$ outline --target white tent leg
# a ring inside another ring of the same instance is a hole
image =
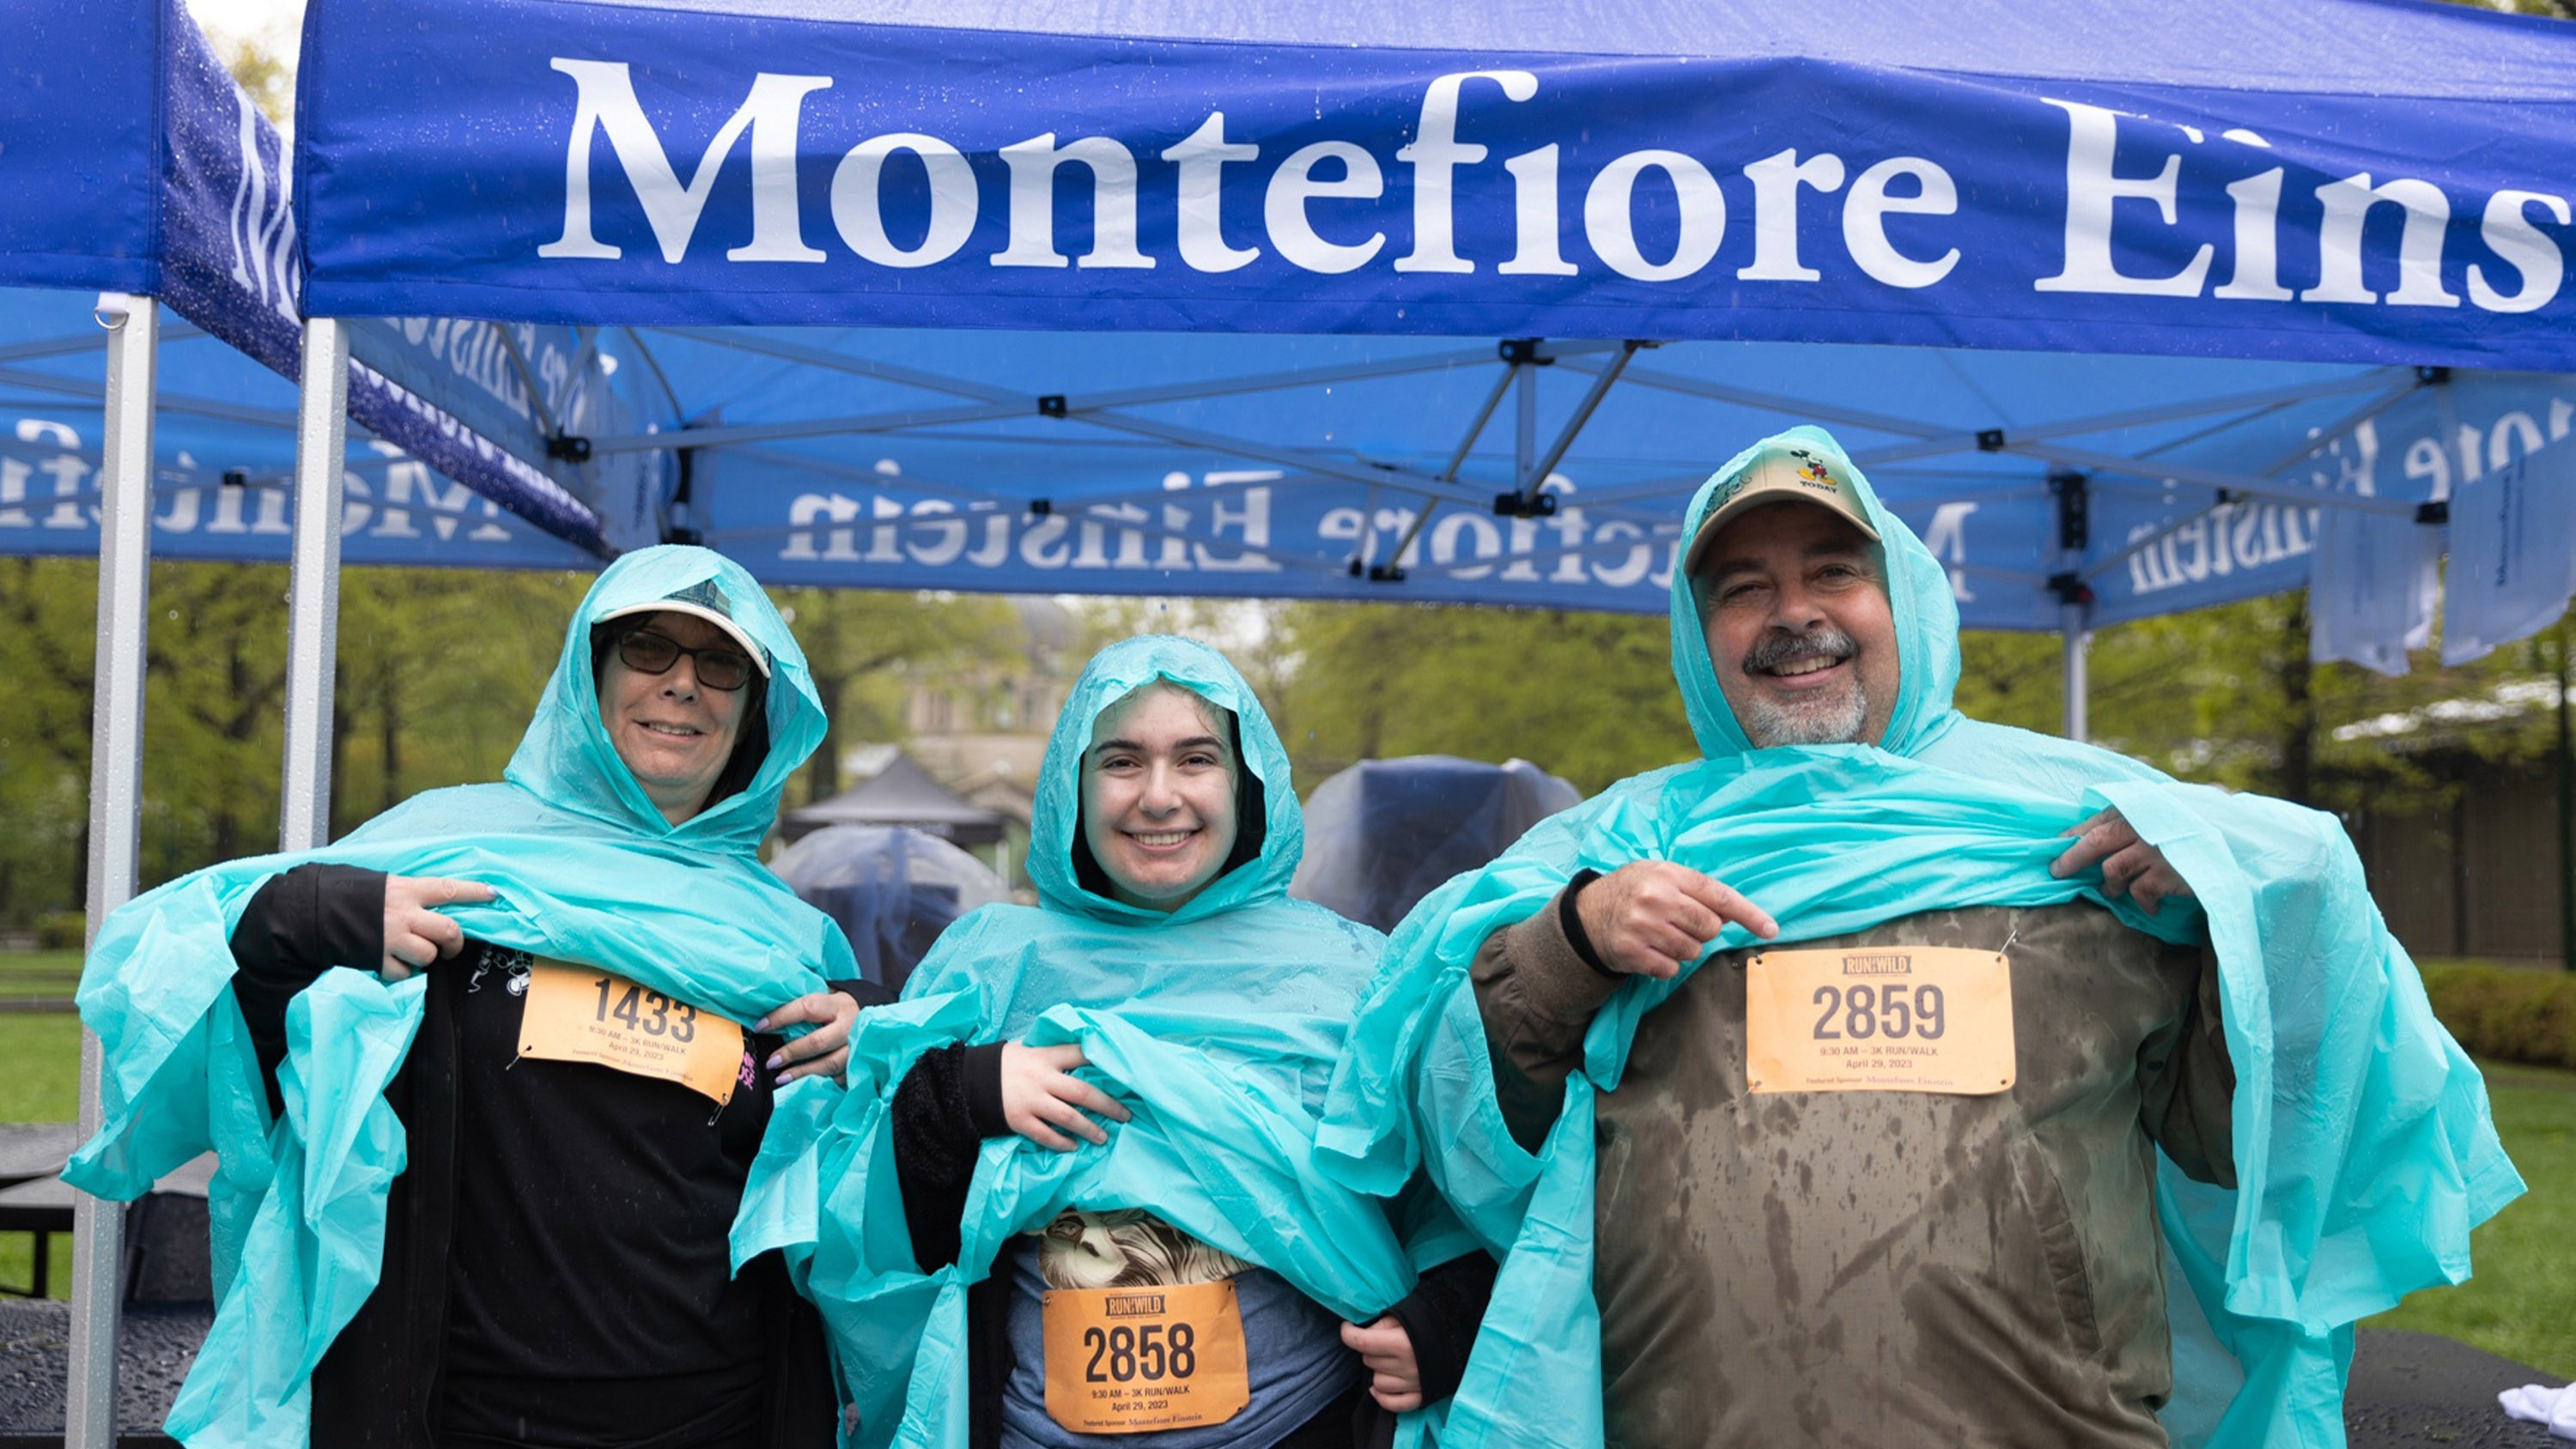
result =
[[[101,499],[87,915],[88,935],[94,938],[105,915],[135,894],[139,853],[140,774],[153,482],[153,406],[158,320],[154,298],[106,294],[97,314],[110,331],[105,372],[105,433],[99,483]],[[117,1368],[124,1206],[75,1193],[65,1434],[66,1449],[109,1449],[116,1437]],[[101,1127],[102,1052],[97,1037],[82,1030],[77,1124],[84,1141]]]
[[[328,842],[331,736],[338,599],[349,352],[347,328],[339,319],[315,318],[304,322],[302,371],[299,389],[284,759],[279,849],[288,852],[313,848]]]
[[[2062,605],[2063,735],[2072,741],[2085,742],[2089,737],[2087,658],[2089,639],[2085,627],[2085,610],[2081,604]]]

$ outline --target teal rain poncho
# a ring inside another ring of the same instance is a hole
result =
[[[2137,762],[2085,745],[1964,719],[1950,705],[1960,666],[1955,605],[1941,565],[1860,481],[1859,491],[1882,538],[1902,679],[1883,745],[1752,750],[1719,689],[1687,578],[1671,584],[1672,663],[1703,759],[1638,776],[1536,827],[1497,862],[1444,885],[1398,927],[1339,1074],[1321,1146],[1349,1182],[1379,1189],[1424,1167],[1478,1236],[1506,1258],[1485,1326],[1443,1432],[1444,1446],[1601,1444],[1599,1325],[1592,1293],[1594,1094],[1617,1088],[1637,1022],[1680,983],[1630,978],[1597,1014],[1554,1130],[1535,1157],[1516,1145],[1502,1121],[1467,966],[1487,935],[1540,911],[1579,868],[1669,859],[1731,884],[1778,919],[1782,943],[1833,936],[1932,908],[2095,901],[2165,941],[2208,940],[2219,962],[2226,1042],[2234,1065],[2234,1192],[2193,1182],[2160,1158],[2157,1205],[2167,1241],[2176,1394],[2162,1416],[2179,1445],[2339,1444],[2351,1323],[2418,1287],[2468,1276],[2468,1230],[2522,1190],[2490,1124],[2481,1078],[2432,1016],[2414,967],[2370,903],[2357,858],[2333,818],[2271,800],[2178,783]],[[2198,900],[2168,900],[2156,916],[2100,895],[2100,871],[2053,880],[2062,830],[2111,805],[2186,879]],[[1748,449],[1697,493],[1685,521],[1690,538]],[[1822,430],[1799,428],[1787,438],[1831,453],[1847,477],[1861,477]],[[1735,926],[1712,949],[1751,944]]]
[[[1377,933],[1284,893],[1301,855],[1303,828],[1284,749],[1249,687],[1217,651],[1187,640],[1145,636],[1105,648],[1077,680],[1050,739],[1035,804],[1028,866],[1041,906],[986,906],[953,925],[907,983],[903,1001],[867,1013],[853,1039],[848,1095],[827,1119],[811,1100],[810,1145],[773,1175],[770,1210],[736,1230],[736,1261],[781,1246],[829,1325],[844,1390],[859,1412],[854,1443],[962,1447],[968,1442],[966,1296],[1012,1235],[1042,1228],[1066,1208],[1144,1208],[1202,1241],[1273,1272],[1344,1318],[1366,1322],[1410,1292],[1416,1271],[1473,1248],[1444,1214],[1400,1238],[1379,1200],[1341,1187],[1314,1165],[1312,1140],[1344,1033],[1383,944]],[[1180,685],[1236,715],[1243,762],[1260,781],[1264,832],[1260,851],[1169,915],[1122,905],[1079,884],[1073,862],[1081,759],[1103,710],[1158,678]],[[1097,1082],[1135,1114],[1101,1146],[1056,1153],[1013,1135],[985,1140],[963,1212],[959,1262],[925,1273],[916,1265],[895,1175],[890,1117],[895,1090],[923,1052],[957,1042],[1078,1043]],[[774,1127],[763,1160],[794,1145]]]
[[[472,939],[607,968],[747,1025],[786,1001],[856,974],[841,932],[760,866],[754,851],[772,824],[785,780],[823,738],[824,715],[800,650],[748,572],[704,548],[658,547],[627,555],[603,572],[572,618],[562,655],[502,783],[427,791],[321,850],[232,861],[171,881],[110,914],[92,947],[78,998],[82,1018],[104,1046],[103,1129],[74,1158],[65,1179],[102,1198],[138,1198],[162,1174],[210,1148],[220,1161],[209,1191],[218,1314],[166,1425],[193,1449],[278,1449],[307,1443],[311,1372],[377,1283],[389,1184],[406,1166],[405,1129],[382,1097],[422,1021],[427,975],[387,985],[366,960],[323,975],[288,1008],[289,1054],[277,1073],[286,1112],[272,1123],[261,1075],[231,989],[230,933],[250,898],[276,873],[309,859],[492,884],[498,900],[448,909]],[[608,612],[711,584],[773,665],[765,699],[771,748],[747,788],[678,826],[668,825],[617,757],[602,726],[592,671],[590,625]],[[830,1086],[805,1078],[780,1091],[777,1114]]]

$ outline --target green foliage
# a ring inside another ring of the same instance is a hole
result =
[[[2445,669],[2431,650],[2416,655],[2410,674],[2391,680],[2347,664],[2311,666],[2304,595],[2296,593],[2111,626],[2093,635],[2088,655],[2090,734],[2095,741],[2188,779],[2280,796],[2325,808],[2405,812],[2446,802],[2446,787],[2427,772],[2418,753],[2371,734],[2338,740],[2338,728],[2554,674],[2557,643],[2547,635],[2510,646],[2468,665]],[[1972,717],[2053,733],[2062,725],[2062,650],[2055,637],[1969,632],[1962,639],[1964,666],[1957,704]],[[2553,721],[2543,709],[2437,741],[2496,758],[2539,759],[2553,746]]]
[[[223,60],[231,76],[268,120],[281,126],[291,123],[295,88],[295,66],[292,58],[281,59],[256,43],[238,39],[227,46]]]
[[[908,734],[903,710],[910,685],[923,674],[995,678],[1021,656],[1022,628],[1007,602],[997,597],[782,588],[770,591],[805,652],[832,727],[803,773],[805,788],[801,793],[791,785],[786,798],[791,804],[810,803],[840,792],[839,756],[854,741],[901,741]]]
[[[2424,967],[2421,975],[2435,1013],[2465,1050],[2478,1057],[2539,1066],[2576,1068],[2576,973],[2560,971],[2543,972],[2466,964]]]
[[[343,573],[332,735],[334,835],[427,788],[500,778],[560,651],[566,619],[590,580],[585,574],[351,568]],[[152,567],[145,701],[141,878],[147,887],[209,863],[274,848],[279,810],[287,577],[281,566],[165,562]],[[0,559],[0,663],[13,683],[0,697],[0,927],[25,929],[58,912],[78,923],[85,872],[97,566],[87,559]],[[817,774],[846,738],[901,739],[903,692],[920,671],[1017,657],[1017,619],[1001,600],[797,590],[784,593],[837,717],[835,735],[818,754]]]
[[[1498,762],[1518,755],[1568,779],[1588,794],[1626,776],[1691,757],[1696,753],[1670,673],[1666,623],[1659,618],[1472,607],[1316,603],[1285,606],[1273,622],[1280,648],[1295,661],[1271,706],[1301,778],[1311,782],[1361,759],[1439,752]]]
[[[2576,1073],[2523,1067],[2487,1066],[2489,1093],[2497,1133],[2531,1190],[2470,1235],[2474,1276],[2462,1285],[2418,1290],[2395,1309],[2365,1321],[2371,1326],[2438,1333],[2562,1377],[2576,1376],[2576,1257],[2565,1246],[2576,1237]]]

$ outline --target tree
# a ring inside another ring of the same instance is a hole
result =
[[[908,690],[923,677],[944,672],[971,674],[986,666],[1006,666],[1018,659],[1022,642],[1020,624],[1007,603],[998,597],[802,588],[771,591],[804,651],[829,720],[827,733],[805,770],[804,803],[811,803],[841,792],[840,755],[850,740],[900,741],[906,734],[903,709]]]
[[[1493,762],[1523,757],[1591,792],[1625,776],[1690,757],[1697,753],[1670,674],[1666,622],[1660,618],[1489,608],[1379,604],[1296,604],[1282,609],[1276,627],[1293,664],[1277,702],[1277,716],[1297,770],[1310,782],[1359,759],[1444,752]]]

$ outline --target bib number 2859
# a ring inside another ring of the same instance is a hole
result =
[[[2001,952],[1939,947],[1761,951],[1745,968],[1746,1087],[1753,1093],[1882,1091],[1983,1095],[2009,1090],[2017,1076],[2010,963]]]

